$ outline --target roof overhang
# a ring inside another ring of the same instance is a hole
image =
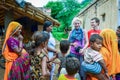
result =
[[[30,18],[31,19],[32,19],[43,24],[46,20],[48,20],[52,21],[54,25],[59,26],[60,24],[58,21],[47,15],[42,11],[39,9],[35,7],[29,3],[26,3],[24,8],[22,8],[14,1],[16,0],[0,0],[0,24],[4,25],[4,19],[6,10],[7,11],[12,10],[14,15],[13,14],[14,20],[15,20],[25,16]]]

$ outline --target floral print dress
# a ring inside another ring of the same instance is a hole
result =
[[[34,80],[49,80],[49,78],[47,77],[42,76],[42,60],[45,56],[46,57],[48,58],[46,54],[42,53],[41,53],[38,55],[31,56],[31,79]]]

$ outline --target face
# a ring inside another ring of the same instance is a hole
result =
[[[49,38],[45,43],[46,47],[48,44]]]
[[[42,42],[40,45],[42,49],[45,48],[46,45],[45,42]]]
[[[49,32],[53,31],[52,30],[53,25],[49,25],[51,26],[47,27],[47,31]]]
[[[95,20],[91,20],[90,24],[91,22],[91,26],[94,30],[98,25],[98,22],[97,24]]]
[[[22,31],[22,27],[17,30],[19,31],[16,31],[15,35],[18,36],[20,35]]]
[[[79,28],[81,24],[80,21],[75,21],[74,24],[75,29],[78,29]]]
[[[97,51],[101,51],[100,50],[102,46],[102,40],[98,39],[97,38],[95,42],[91,42],[91,48]]]

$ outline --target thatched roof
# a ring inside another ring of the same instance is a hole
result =
[[[14,15],[15,16],[13,16],[15,20],[25,16],[29,17],[29,18],[41,23],[44,23],[44,21],[49,20],[53,22],[55,26],[56,25],[60,25],[60,23],[58,21],[47,15],[42,11],[35,7],[29,3],[26,3],[24,8],[22,8],[14,1],[16,0],[0,0],[0,25],[4,25],[4,22],[5,12],[8,11],[12,10]]]

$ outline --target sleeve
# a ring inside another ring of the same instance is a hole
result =
[[[60,74],[67,74],[67,72],[65,68],[61,68]]]
[[[13,50],[18,47],[18,46],[14,39],[10,38],[7,40],[7,44],[10,49]]]
[[[102,55],[98,52],[95,52],[97,53],[92,56],[93,57],[93,61],[97,62],[101,60],[103,60],[103,59]]]

